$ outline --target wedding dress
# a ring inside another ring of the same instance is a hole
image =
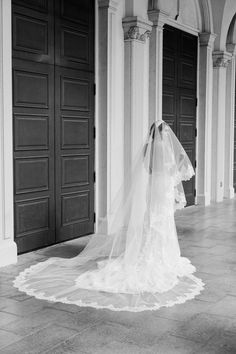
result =
[[[194,175],[194,171],[187,154],[169,126],[163,121],[158,121],[151,126],[148,136],[141,148],[133,159],[132,169],[126,172],[125,181],[119,191],[107,216],[100,220],[97,233],[93,235],[84,250],[77,256],[71,259],[52,258],[32,266],[18,275],[14,281],[14,286],[32,296],[41,299],[97,308],[106,308],[116,311],[126,310],[136,312],[146,310],[154,310],[164,306],[168,307],[181,303],[198,295],[204,286],[202,280],[193,275],[196,269],[187,258],[181,257],[174,219],[174,210],[183,208],[186,204],[182,181],[190,179]]]

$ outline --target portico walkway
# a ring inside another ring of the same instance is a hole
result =
[[[198,270],[197,274],[206,284],[205,290],[195,299],[184,304],[151,312],[134,313],[120,312],[112,312],[108,310],[98,310],[37,300],[20,292],[12,286],[12,281],[18,272],[32,264],[46,259],[51,256],[72,257],[78,254],[86,242],[86,238],[65,243],[19,256],[17,265],[0,268],[0,353],[8,354],[31,353],[57,354],[61,353],[106,354],[145,354],[149,353],[212,354],[236,353],[236,199],[226,201],[207,207],[191,207],[179,212],[176,216],[177,225],[182,254],[189,257]]]

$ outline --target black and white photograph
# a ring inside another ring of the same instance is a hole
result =
[[[236,67],[236,0],[0,0],[0,354],[236,354]]]

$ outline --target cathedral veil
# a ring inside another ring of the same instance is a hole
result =
[[[42,299],[98,308],[107,308],[117,311],[125,310],[133,312],[158,309],[163,306],[172,306],[195,297],[202,290],[204,285],[202,281],[193,275],[195,268],[186,257],[181,257],[174,219],[174,210],[183,208],[186,204],[182,181],[190,179],[194,175],[194,171],[190,161],[182,146],[169,126],[164,121],[159,121],[152,124],[145,142],[140,148],[134,159],[133,165],[113,202],[112,207],[108,215],[99,221],[98,230],[91,238],[84,250],[77,256],[71,259],[64,259],[56,257],[32,266],[21,273],[14,281],[14,286],[30,295]]]

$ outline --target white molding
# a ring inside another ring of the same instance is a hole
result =
[[[224,178],[224,198],[234,198],[233,178],[234,179],[233,173],[234,175],[234,127],[235,105],[235,56],[233,55],[227,67],[226,80],[226,93],[225,116],[225,155]],[[232,53],[235,49],[235,45],[231,45]]]
[[[0,267],[3,267],[8,265],[17,263],[17,247],[15,242],[11,242],[13,241],[10,239],[6,239],[2,241],[0,241]]]
[[[96,111],[96,176],[96,212],[97,216],[96,221],[96,232],[99,232],[99,225],[101,220],[105,217],[111,214],[112,193],[113,185],[112,174],[115,162],[113,158],[114,145],[115,143],[113,139],[116,122],[115,104],[116,94],[116,72],[117,28],[117,17],[118,1],[101,0],[98,4],[97,13],[97,45],[98,57],[96,58],[97,68],[96,76],[97,80]],[[103,225],[109,231],[111,217],[107,220],[107,224]]]
[[[124,179],[127,180],[128,171],[129,171],[135,159],[136,155],[143,143],[149,126],[148,98],[149,96],[149,39],[148,35],[145,41],[133,39],[124,40],[124,56],[125,60],[124,71],[124,118],[124,140],[126,149],[124,159],[124,166],[125,174]],[[140,29],[141,34],[152,29],[152,23],[148,20],[137,17],[125,17],[122,22],[124,31],[126,34],[130,27],[137,25]]]
[[[200,31],[200,30],[185,24],[177,21],[170,17],[167,17],[166,20],[166,24],[167,24],[173,27],[181,30],[194,35],[197,36]]]
[[[210,194],[207,193],[203,195],[197,194],[196,199],[197,203],[196,201],[196,204],[199,205],[205,206],[210,205]]]
[[[200,46],[207,46],[212,49],[213,49],[214,42],[216,37],[216,34],[207,32],[202,32],[200,33],[199,34],[199,40]]]
[[[14,227],[13,222],[14,218],[13,201],[13,150],[12,143],[13,139],[12,134],[12,73],[11,30],[11,1],[5,0],[0,0],[0,112],[1,116],[0,127],[0,198],[0,266],[15,263],[17,259],[17,249],[14,240]]]
[[[198,130],[197,139],[197,169],[196,188],[197,194],[196,199],[197,203],[205,206],[210,204],[211,198],[211,159],[212,151],[211,153],[212,145],[212,95],[213,75],[212,52],[214,41],[216,36],[211,33],[204,32],[199,34],[199,44],[198,67],[198,95],[197,118],[197,132]]]
[[[227,78],[226,76],[227,72],[227,68],[232,57],[233,54],[222,51],[215,51],[212,56],[214,61],[213,72],[213,95],[212,116],[214,120],[214,124],[212,124],[212,183],[211,181],[212,189],[212,201],[218,202],[222,201],[224,196],[225,182],[225,159],[226,139],[225,134],[226,130],[226,96]]]
[[[149,20],[153,23],[153,26],[157,26],[162,28],[166,22],[168,17],[168,14],[162,11],[158,10],[155,10],[153,9],[148,11],[148,16]]]
[[[158,120],[162,120],[162,100],[163,84],[162,80],[163,76],[163,27],[165,23],[167,18],[167,14],[158,10],[149,10],[148,12],[149,20],[153,23],[152,32],[150,38],[149,68],[149,106],[150,124]]]

